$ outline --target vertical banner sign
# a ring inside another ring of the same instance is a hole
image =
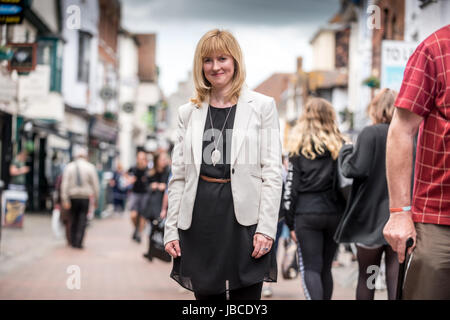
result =
[[[23,13],[25,4],[25,0],[0,0],[0,25],[9,24],[21,24],[23,20]]]
[[[382,43],[381,70],[381,88],[387,88],[399,91],[402,83],[404,71],[409,58],[417,47],[418,43],[392,40],[384,40]]]

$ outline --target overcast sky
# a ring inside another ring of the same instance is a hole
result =
[[[157,64],[160,69],[159,83],[166,97],[176,90],[178,82],[187,78],[187,73],[192,67],[193,56],[196,44],[203,34],[214,27],[232,31],[243,49],[247,72],[247,83],[252,89],[272,74],[278,72],[294,72],[296,68],[296,56],[303,56],[305,70],[311,69],[312,57],[309,42],[315,31],[326,23],[339,10],[339,0],[122,0],[122,26],[130,32],[141,33],[148,32],[157,34]]]

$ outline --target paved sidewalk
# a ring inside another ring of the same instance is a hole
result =
[[[71,248],[66,245],[64,239],[55,239],[52,233],[49,215],[26,215],[24,229],[20,230],[2,229],[2,235],[0,257],[0,299],[137,299],[177,299],[181,300],[194,298],[192,293],[181,289],[179,285],[169,277],[171,264],[159,261],[149,262],[141,256],[147,248],[147,238],[140,245],[131,240],[132,226],[128,216],[112,216],[105,219],[92,221],[86,232],[85,249],[81,250]],[[356,264],[350,262],[349,266],[333,268],[335,283],[333,299],[354,299]],[[272,285],[274,293],[273,299],[304,299],[300,278],[293,280],[285,280],[279,275],[278,282]],[[66,283],[70,276],[67,272],[68,266],[79,266],[81,273],[81,290],[69,290]],[[385,290],[376,293],[376,298],[385,300]],[[339,257],[345,263],[345,254]]]
[[[0,243],[0,278],[13,271],[17,268],[25,264],[29,264],[49,253],[52,249],[65,243],[65,239],[57,239],[53,234],[51,227],[51,214],[26,213],[24,219],[23,228],[6,228],[2,227]]]

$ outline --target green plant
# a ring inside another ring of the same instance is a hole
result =
[[[0,46],[0,61],[5,60],[10,60],[13,56],[13,52],[9,47],[5,46]]]
[[[348,107],[344,107],[346,108],[339,112],[339,115],[341,119],[341,122],[346,123],[348,123],[350,131],[354,129],[354,114]]]
[[[363,81],[363,84],[371,88],[379,88],[380,86],[380,81],[377,77],[373,76],[371,76],[367,78]]]
[[[117,120],[117,114],[114,113],[109,111],[105,111],[107,112],[104,112],[103,117],[105,120],[110,120],[114,121]]]

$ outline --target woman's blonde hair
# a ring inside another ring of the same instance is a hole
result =
[[[326,100],[322,98],[310,98],[307,103],[302,114],[293,128],[287,145],[287,149],[290,155],[299,155],[300,151],[303,156],[309,159],[314,160],[316,156],[324,154],[328,149],[333,159],[337,159],[340,150],[344,141],[344,137],[340,132],[336,123],[336,115],[333,106]]]
[[[376,124],[383,123],[390,123],[392,119],[394,111],[394,104],[397,96],[397,92],[388,88],[384,88],[374,97],[367,108],[367,112],[372,121]]]
[[[213,53],[222,53],[232,56],[234,63],[234,73],[231,88],[226,98],[229,100],[238,99],[240,91],[244,83],[246,75],[242,52],[238,42],[230,32],[223,30],[216,29],[209,31],[202,37],[198,43],[195,51],[193,67],[193,75],[195,87],[194,97],[190,101],[197,105],[200,105],[210,93],[211,85],[204,75],[203,68],[203,59],[209,56]]]

